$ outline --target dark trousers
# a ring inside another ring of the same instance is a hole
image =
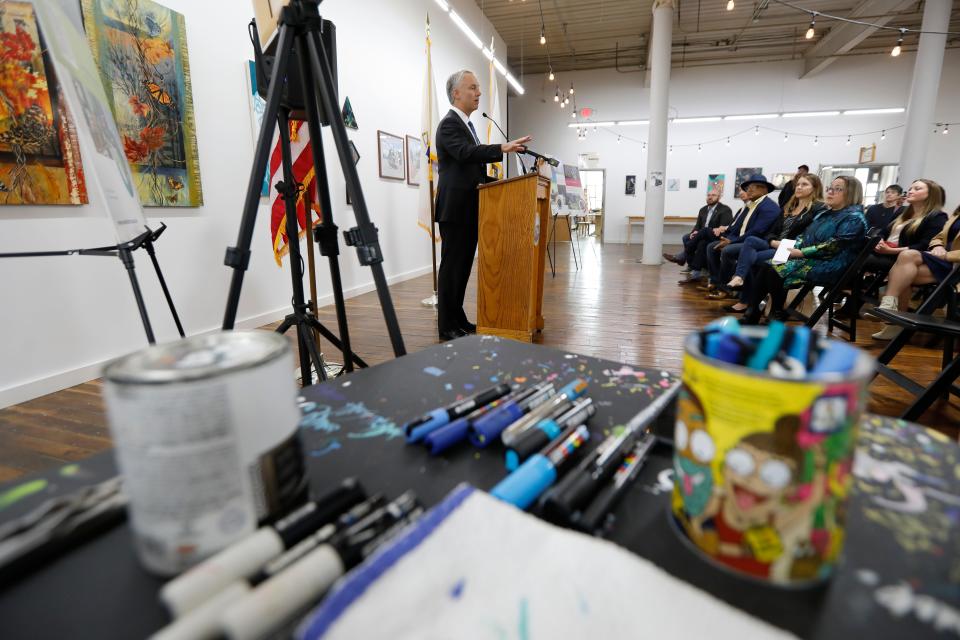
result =
[[[467,318],[463,310],[464,297],[478,243],[478,229],[476,225],[445,222],[438,223],[442,240],[441,253],[441,261],[438,274],[438,331],[443,332],[453,331],[466,325]]]
[[[704,270],[707,266],[707,246],[712,242],[718,240],[711,229],[706,228],[698,232],[697,236],[690,241],[690,247],[685,249],[688,266],[693,270]]]
[[[742,247],[742,243],[735,243],[729,244],[717,251],[719,241],[714,241],[709,244],[706,252],[710,275],[710,282],[717,285],[724,285],[729,281],[732,276]]]
[[[768,263],[757,263],[753,269],[754,284],[749,302],[750,308],[747,314],[748,322],[756,323],[760,316],[759,305],[768,294],[771,298],[770,316],[773,317],[783,310],[786,299],[787,291],[783,280],[773,266]]]

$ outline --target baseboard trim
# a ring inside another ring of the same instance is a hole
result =
[[[0,409],[24,402],[99,378],[105,365],[117,357],[112,356],[89,364],[32,380],[0,390]],[[290,312],[289,306],[277,309],[240,319],[236,322],[237,329],[252,329],[281,320]],[[433,268],[428,265],[386,278],[388,286],[430,273]],[[371,280],[343,291],[346,300],[375,290],[375,283]],[[334,301],[332,292],[318,298],[318,306],[332,305]],[[205,335],[219,331],[220,325],[215,325],[189,335]]]

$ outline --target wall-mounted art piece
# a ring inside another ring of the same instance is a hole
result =
[[[346,97],[342,109],[342,117],[345,127],[355,130],[358,130],[358,124],[350,101],[349,97]]]
[[[251,115],[251,122],[254,144],[257,141],[262,124],[266,106],[266,101],[263,97],[259,95],[256,74],[255,62],[248,60],[246,64],[246,75],[248,80],[249,96],[249,104]],[[261,188],[261,197],[265,197],[269,196],[270,190],[270,183],[269,166],[265,172]]]
[[[379,177],[400,180],[405,180],[404,145],[404,139],[399,136],[378,130]]]
[[[68,110],[31,3],[6,1],[0,4],[0,122],[0,205],[80,205],[88,202],[75,124]]]
[[[84,20],[87,35],[134,177],[139,198],[143,206],[190,207],[203,205],[197,147],[185,23],[182,15],[150,0],[82,0]]]
[[[673,178],[667,178],[667,191],[679,191],[679,179]]]
[[[698,185],[698,181],[696,180],[688,180],[688,188],[691,189],[696,189]]]
[[[626,175],[625,182],[625,195],[634,196],[636,195],[636,175]]]
[[[707,193],[715,192],[722,197],[724,192],[725,184],[725,174],[719,173],[717,174],[708,174],[707,189]]]
[[[406,164],[407,184],[415,186],[419,186],[419,176],[421,169],[423,160],[425,159],[422,140],[418,137],[406,135]]]

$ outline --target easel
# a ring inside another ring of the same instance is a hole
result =
[[[127,272],[144,329],[149,344],[154,345],[156,341],[137,276],[134,263],[133,252],[141,248],[145,249],[150,257],[168,305],[180,336],[185,337],[183,328],[156,256],[154,244],[166,229],[166,225],[162,223],[158,229],[152,230],[147,227],[145,232],[128,242],[107,246],[83,249],[74,249],[55,251],[47,251],[0,253],[0,258],[22,258],[78,255],[108,257],[118,257],[123,264]]]

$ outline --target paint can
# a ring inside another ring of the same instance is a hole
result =
[[[844,343],[836,343],[848,354],[849,372],[789,379],[703,355],[703,333],[691,334],[685,344],[683,384],[678,396],[673,467],[672,521],[687,546],[716,566],[739,575],[780,587],[805,587],[819,584],[831,576],[840,558],[845,534],[845,517],[857,429],[865,407],[867,386],[875,368],[873,357]],[[760,342],[768,330],[762,326],[741,328],[740,336]],[[822,354],[833,341],[811,334]]]
[[[165,576],[174,575],[222,549],[305,500],[308,492],[303,454],[298,431],[299,416],[291,350],[284,337],[265,331],[234,331],[201,336],[150,347],[114,361],[104,369],[104,395],[117,458],[129,504],[129,515],[138,555],[147,570]]]

